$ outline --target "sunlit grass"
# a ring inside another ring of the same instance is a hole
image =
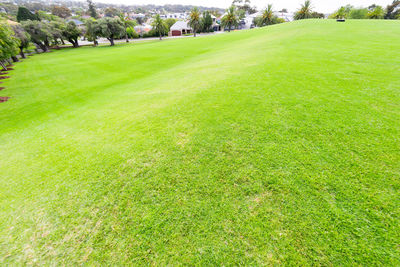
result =
[[[7,264],[121,264],[258,265],[264,264],[379,265],[400,265],[400,219],[400,21],[350,21],[344,22],[310,20],[215,36],[106,47],[70,49],[34,56],[16,65],[0,96],[11,96],[10,100],[0,105],[0,263]]]

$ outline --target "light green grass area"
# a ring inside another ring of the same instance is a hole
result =
[[[349,21],[340,24],[332,20],[309,20],[214,36],[108,47],[69,49],[34,56],[17,64],[0,95],[13,97],[0,105],[0,264],[117,264],[260,265],[264,264],[379,265],[400,265],[400,21]]]

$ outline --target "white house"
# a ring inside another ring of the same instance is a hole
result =
[[[275,11],[274,14],[276,17],[281,18],[288,22],[293,21],[294,19],[294,13],[289,12]]]

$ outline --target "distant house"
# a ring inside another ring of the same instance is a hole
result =
[[[153,27],[150,25],[143,25],[145,26],[140,25],[139,26],[135,26],[134,29],[136,32],[137,33],[141,36],[142,36],[146,33],[150,32],[151,31]]]
[[[161,15],[160,14],[161,18],[165,19],[169,19],[170,18],[175,19],[184,20],[188,18],[188,14],[186,13],[169,13],[165,14]]]
[[[279,18],[283,19],[288,22],[295,20],[294,19],[294,13],[290,13],[286,11],[287,12],[283,11],[276,11],[278,12],[274,12],[274,15]]]
[[[211,13],[212,23],[212,30],[215,31],[221,31],[221,23],[220,19],[219,19],[213,15]]]
[[[84,22],[81,21],[77,19],[70,19],[68,20],[67,21],[67,22],[71,22],[71,21],[75,23],[75,25],[79,26],[77,27],[84,26]]]
[[[144,20],[146,16],[145,14],[139,13],[138,14],[134,13],[130,13],[129,15],[128,13],[128,17],[132,18],[130,19],[134,19],[138,20],[136,19]]]
[[[186,34],[192,33],[192,30],[190,26],[188,26],[188,23],[184,21],[177,21],[176,23],[171,26],[170,31],[170,36],[180,36]]]

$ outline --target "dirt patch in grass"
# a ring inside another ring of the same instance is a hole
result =
[[[10,76],[0,76],[0,80],[10,78]]]
[[[8,99],[11,97],[0,97],[0,103],[8,101]]]
[[[6,88],[4,87],[0,87],[0,91]]]

